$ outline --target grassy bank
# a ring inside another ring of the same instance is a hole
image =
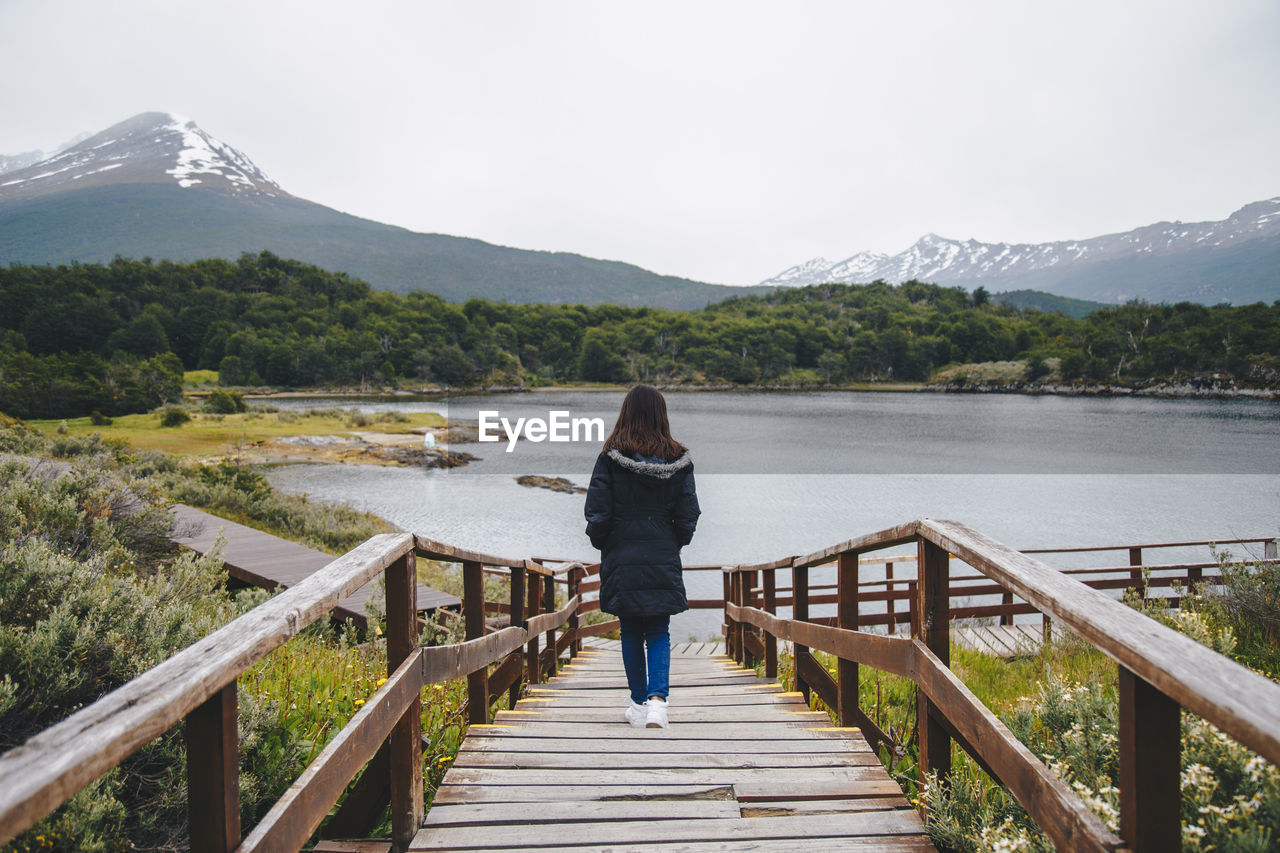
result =
[[[82,436],[96,433],[108,440],[121,441],[138,450],[156,450],[183,457],[204,457],[223,456],[245,447],[292,436],[345,436],[361,430],[397,435],[412,435],[423,428],[439,428],[445,425],[445,418],[433,413],[367,415],[335,409],[313,410],[300,412],[251,410],[242,413],[220,414],[189,410],[190,421],[177,426],[163,426],[163,411],[115,417],[109,424],[95,424],[91,417],[31,421],[29,425],[47,435],[60,434]]]

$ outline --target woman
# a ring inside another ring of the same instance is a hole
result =
[[[637,385],[626,394],[614,428],[596,462],[585,501],[586,533],[601,552],[600,609],[617,616],[621,624],[622,653],[631,697],[625,716],[633,727],[667,728],[670,660],[669,616],[688,609],[679,550],[691,541],[699,514],[691,457],[687,449],[671,437],[664,397],[653,386]]]

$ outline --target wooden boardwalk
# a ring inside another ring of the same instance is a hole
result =
[[[223,539],[221,555],[229,576],[245,584],[272,590],[279,586],[290,587],[334,561],[333,556],[182,504],[176,504],[172,510],[175,520],[174,542],[201,554],[211,552],[220,534]],[[350,619],[362,629],[368,623],[364,605],[378,592],[378,581],[371,581],[341,601],[332,614],[336,620]],[[462,602],[458,597],[417,584],[417,612],[432,611],[440,607],[459,608]]]
[[[634,729],[622,720],[628,697],[619,653],[588,646],[560,675],[528,691],[515,710],[498,712],[494,725],[472,725],[410,849],[417,851],[460,850],[776,850],[933,851],[919,818],[856,729],[835,729],[826,713],[810,712],[800,696],[759,678],[723,655],[673,654],[669,729]]]

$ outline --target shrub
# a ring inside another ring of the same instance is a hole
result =
[[[162,411],[160,421],[162,427],[176,427],[191,421],[191,416],[185,409],[175,406],[169,406]]]
[[[90,420],[93,426],[107,426],[112,425],[113,419],[104,415],[96,409],[90,412]]]
[[[247,407],[242,397],[239,393],[220,390],[213,390],[201,406],[203,411],[216,414],[232,414],[246,411]]]

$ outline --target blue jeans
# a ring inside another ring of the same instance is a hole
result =
[[[632,701],[642,705],[650,696],[667,700],[669,693],[670,646],[669,616],[620,616],[621,650]]]

